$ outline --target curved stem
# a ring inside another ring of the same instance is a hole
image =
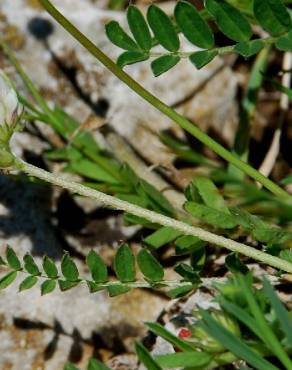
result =
[[[276,184],[261,174],[255,169],[235,156],[221,145],[204,133],[196,126],[148,91],[121,69],[105,54],[83,34],[67,19],[53,6],[49,0],[40,0],[40,2],[50,15],[61,25],[82,45],[98,60],[117,77],[127,85],[140,96],[158,110],[177,123],[181,127],[187,131],[196,138],[215,152],[224,159],[232,164],[241,170],[275,194],[275,195],[288,198],[292,198],[288,193]]]
[[[146,219],[152,223],[157,223],[161,225],[170,227],[182,232],[182,234],[195,236],[203,240],[225,248],[232,251],[237,252],[274,267],[289,273],[292,273],[292,263],[260,251],[252,247],[212,233],[198,227],[195,227],[168,217],[116,198],[67,179],[63,178],[62,176],[53,174],[44,170],[27,163],[15,157],[15,167],[23,171],[27,174],[43,180],[50,183],[61,187],[67,189],[72,192],[97,200],[107,206],[130,213],[136,216]]]

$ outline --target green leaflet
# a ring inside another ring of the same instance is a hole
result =
[[[121,284],[117,284],[107,287],[108,292],[110,297],[114,297],[119,295],[124,294],[130,291],[130,288],[127,287]]]
[[[3,277],[0,280],[0,290],[7,288],[15,279],[17,275],[17,271],[13,271],[7,274]]]
[[[128,7],[127,14],[127,18],[130,29],[137,43],[143,51],[144,50],[148,51],[151,49],[152,43],[151,35],[147,24],[142,13],[141,12],[136,6],[131,5]]]
[[[157,77],[162,74],[166,72],[172,68],[180,61],[180,57],[179,56],[171,55],[164,55],[154,60],[151,64],[151,68],[153,73],[155,77]]]
[[[139,49],[138,45],[135,42],[121,27],[118,22],[114,21],[111,21],[105,26],[106,34],[110,41],[117,46],[125,50],[134,51]]]
[[[45,295],[50,293],[54,291],[56,287],[57,283],[56,280],[45,280],[41,285],[41,295]]]
[[[209,364],[212,358],[209,354],[202,352],[191,351],[193,352],[170,353],[172,354],[161,355],[156,357],[155,360],[164,368],[170,369],[173,368],[189,367],[202,368]]]
[[[206,245],[206,242],[201,240],[198,238],[193,236],[187,235],[186,236],[182,236],[178,238],[175,242],[175,247],[176,253],[177,255],[181,255],[188,254],[196,252]]]
[[[178,298],[184,297],[186,295],[191,292],[194,288],[195,287],[187,283],[185,283],[185,284],[167,291],[167,296],[173,299]]]
[[[225,260],[225,264],[230,271],[234,273],[239,273],[245,274],[249,272],[249,270],[247,266],[242,262],[241,261],[236,253],[233,252],[233,253],[228,254],[228,255]]]
[[[79,277],[79,273],[77,267],[75,263],[67,253],[63,256],[61,263],[61,269],[62,273],[66,280],[70,281],[71,282],[75,282],[77,281]]]
[[[193,44],[201,48],[208,49],[214,47],[214,36],[212,31],[208,24],[202,17],[198,11],[193,5],[188,2],[184,1],[179,1],[176,6],[174,12],[175,18],[178,25],[180,29],[186,38]]]
[[[79,284],[79,281],[60,280],[58,280],[59,287],[61,291],[66,291],[71,289]]]
[[[68,165],[66,169],[79,174],[87,178],[90,178],[99,181],[108,182],[106,183],[116,184],[120,182],[100,166],[93,162],[84,158],[85,159],[77,160]]]
[[[144,276],[151,281],[155,282],[163,280],[164,275],[164,271],[162,267],[159,262],[155,259],[153,255],[145,249],[143,249],[138,253],[137,257],[137,261],[140,269]]]
[[[180,44],[179,39],[174,26],[172,22],[168,16],[161,9],[155,5],[151,5],[148,9],[147,15],[147,19],[150,26],[156,38],[161,45],[166,49],[172,52],[178,51]]]
[[[140,361],[146,366],[147,370],[162,370],[162,369],[158,364],[152,357],[145,347],[140,343],[136,342],[135,347],[137,355]]]
[[[126,66],[127,65],[129,65],[144,61],[148,59],[149,57],[149,55],[140,51],[126,51],[119,56],[117,60],[117,64],[122,68]]]
[[[46,274],[49,278],[56,278],[58,275],[58,270],[55,264],[52,259],[47,256],[44,256],[43,261],[43,268]]]
[[[292,262],[292,249],[286,249],[288,250],[283,250],[280,252],[280,256],[281,258],[286,260],[290,262]]]
[[[139,185],[137,189],[138,193],[142,196],[146,194],[149,199],[152,200],[154,208],[164,212],[165,213],[171,216],[173,216],[175,212],[174,209],[166,197],[159,191],[153,186],[147,182],[143,180],[140,180]]]
[[[219,53],[215,50],[205,50],[207,51],[202,51],[194,52],[194,53],[190,55],[189,60],[195,65],[197,69],[201,69],[202,68],[213,60],[218,54]]]
[[[222,229],[231,229],[237,226],[237,220],[232,216],[223,212],[217,210],[201,204],[193,202],[186,202],[184,206],[185,210],[190,213],[195,217],[201,220],[206,223]]]
[[[135,258],[129,246],[130,245],[124,244],[122,245],[121,245],[116,254],[114,261],[114,266],[115,272],[118,278],[121,282],[130,282],[135,281],[136,277],[135,264]]]
[[[223,197],[219,192],[218,188],[215,185],[209,178],[201,176],[196,176],[193,180],[193,182],[197,188],[200,195],[206,205],[210,207],[218,210],[223,212],[227,214],[230,214],[230,212],[226,205]]]
[[[292,30],[290,30],[290,31],[288,34],[281,37],[276,40],[276,46],[279,50],[288,51],[292,51]],[[290,91],[291,93],[291,88]],[[291,98],[291,95],[290,96]]]
[[[265,47],[265,43],[262,40],[258,39],[260,40],[255,40],[247,42],[242,42],[237,44],[234,49],[235,51],[246,58],[258,53],[259,52]]]
[[[146,238],[143,242],[149,246],[156,249],[161,247],[173,241],[182,234],[178,231],[170,227],[161,227],[153,233]]]
[[[205,0],[205,6],[207,10],[214,18],[220,30],[228,37],[233,40],[238,42],[245,41],[249,40],[252,34],[252,30],[250,25],[244,16],[234,7],[223,0]]]
[[[184,263],[179,263],[181,264],[176,265],[174,269],[179,275],[183,277],[183,279],[192,283],[197,283],[200,281],[199,277],[197,273],[191,266]]]
[[[26,271],[32,275],[40,275],[40,273],[39,269],[34,260],[32,256],[28,254],[26,254],[23,259],[24,261],[24,267]]]
[[[283,4],[282,0],[254,0],[253,4],[254,10],[254,15],[259,24],[268,32],[272,35],[275,36],[279,35],[290,30],[292,26],[291,19],[287,9]]]
[[[22,267],[21,266],[20,260],[19,260],[14,251],[11,247],[8,246],[6,250],[6,257],[8,264],[12,269],[17,270],[21,270]]]
[[[19,286],[19,290],[20,292],[26,290],[30,289],[31,288],[36,284],[38,280],[36,276],[28,276],[21,282]]]
[[[97,253],[92,250],[91,250],[87,256],[86,259],[86,263],[91,273],[93,280],[98,283],[103,283],[108,281],[108,276],[107,267],[101,258]]]

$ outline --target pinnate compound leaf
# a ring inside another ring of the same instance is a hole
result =
[[[253,0],[254,15],[259,24],[263,27],[263,29],[270,33],[271,35],[276,36],[281,34],[290,30],[292,26],[291,18],[287,9],[281,0]]]
[[[242,42],[237,44],[234,49],[236,52],[246,58],[250,57],[256,54],[262,50],[264,48],[265,44],[262,40],[258,39],[260,40],[254,40],[247,42]]]
[[[275,44],[278,49],[284,51],[292,51],[292,29],[289,33],[283,36],[278,38]],[[291,96],[291,88],[290,90],[290,98]]]
[[[146,348],[140,343],[136,342],[135,347],[137,355],[140,361],[144,364],[147,369],[148,370],[163,370],[153,358]]]
[[[121,245],[117,252],[115,256],[114,262],[114,266],[115,272],[118,278],[121,282],[131,282],[135,281],[136,277],[135,264],[135,258],[129,246],[130,245],[124,244],[122,245]]]
[[[194,350],[194,349],[190,344],[171,333],[167,330],[160,324],[156,323],[146,322],[145,324],[149,329],[152,332],[156,335],[161,337],[167,341],[168,342],[172,344],[176,347],[183,351],[189,352]]]
[[[28,276],[21,282],[19,286],[19,290],[20,292],[26,290],[30,289],[31,288],[36,284],[38,280],[36,276]]]
[[[43,261],[43,268],[46,274],[49,278],[54,278],[58,277],[58,271],[57,267],[52,259],[47,256],[44,256]]]
[[[165,12],[155,5],[151,5],[148,9],[147,15],[147,19],[157,41],[166,49],[172,52],[178,51],[180,44],[179,39],[174,26],[172,22]]]
[[[10,284],[12,284],[15,279],[17,275],[17,271],[13,271],[7,274],[3,277],[0,280],[0,290],[7,288]]]
[[[164,55],[154,60],[151,64],[151,68],[153,73],[155,77],[157,77],[166,72],[172,68],[180,61],[180,57],[179,56],[171,55]]]
[[[153,255],[145,249],[143,249],[138,253],[137,260],[138,264],[141,271],[145,277],[151,281],[155,282],[163,280],[164,275],[164,271],[163,268]]]
[[[136,6],[131,5],[128,7],[127,14],[127,18],[130,29],[137,43],[140,47],[142,49],[148,51],[151,49],[152,43],[151,35],[147,24],[142,13],[141,12]]]
[[[164,368],[170,369],[173,368],[189,367],[191,368],[195,367],[196,368],[203,368],[208,365],[212,358],[209,354],[202,352],[191,351],[193,352],[170,353],[172,354],[160,355],[155,358],[159,365],[160,365]]]
[[[108,286],[107,289],[110,297],[114,297],[119,295],[124,294],[130,291],[131,289],[129,287],[125,286],[122,284],[113,284],[115,285]]]
[[[149,54],[139,51],[126,51],[119,56],[117,60],[117,65],[122,68],[126,66],[127,65],[129,65],[144,61],[148,59],[149,58]]]
[[[104,262],[98,254],[92,250],[87,256],[86,260],[87,266],[88,266],[92,276],[93,280],[98,283],[104,283],[108,281],[108,273],[106,264]]]
[[[8,246],[6,250],[6,257],[8,264],[12,269],[17,270],[21,270],[22,266],[20,261],[16,254],[12,248]]]
[[[36,275],[34,276],[40,275],[40,273],[39,269],[34,260],[32,256],[28,254],[26,254],[23,259],[24,261],[24,267],[27,272],[32,275]]]
[[[41,285],[41,295],[45,295],[50,293],[54,291],[57,285],[56,280],[52,280],[48,279],[49,280],[45,280]]]
[[[189,61],[190,60],[192,64],[194,64],[197,69],[201,69],[202,68],[212,61],[218,54],[219,53],[215,50],[207,50],[205,51],[200,51],[192,53],[189,57]]]
[[[190,213],[195,217],[201,220],[206,223],[222,229],[231,229],[237,226],[237,222],[233,216],[198,203],[192,202],[186,202],[184,206],[185,210]]]
[[[208,24],[202,17],[198,11],[193,5],[188,2],[184,1],[179,1],[176,6],[174,13],[176,21],[182,32],[187,39],[193,44],[201,48],[208,49],[214,47],[214,36],[212,31]]]
[[[173,241],[182,234],[178,231],[170,227],[165,227],[165,226],[160,228],[150,235],[149,236],[145,238],[143,242],[148,246],[155,249],[159,248]]]
[[[238,42],[245,41],[249,40],[252,34],[252,30],[250,25],[246,18],[242,15],[240,11],[225,1],[223,0],[205,0],[205,6],[207,10],[212,16],[215,20],[220,30],[228,37],[233,40]]]
[[[119,23],[115,21],[111,21],[105,26],[106,34],[110,41],[115,45],[125,50],[134,51],[139,49],[138,45],[135,42],[122,28],[119,24]]]
[[[70,257],[68,253],[66,253],[63,257],[61,263],[61,269],[62,273],[66,280],[73,282],[78,280],[79,276],[79,273],[76,265],[72,258]]]
[[[93,358],[91,360],[90,358],[87,368],[87,370],[112,370],[109,368],[105,365],[99,361]]]

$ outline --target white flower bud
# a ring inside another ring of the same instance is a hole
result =
[[[22,107],[18,100],[17,95],[10,82],[8,78],[4,73],[0,71],[0,126],[6,125],[11,126],[15,125],[22,111]]]

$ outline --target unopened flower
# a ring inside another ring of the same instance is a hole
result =
[[[22,111],[22,107],[18,100],[16,92],[12,86],[8,78],[4,73],[0,71],[0,126],[6,125],[9,127],[14,127],[16,124],[20,116]]]

